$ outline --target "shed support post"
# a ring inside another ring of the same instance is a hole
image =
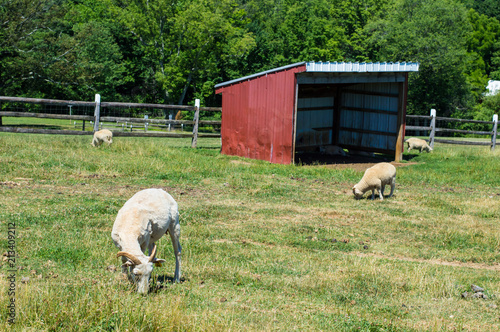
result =
[[[431,119],[430,126],[430,131],[429,144],[432,149],[434,149],[434,142],[436,127],[436,111],[435,109],[431,109],[430,112]]]
[[[496,144],[496,139],[498,127],[498,114],[494,114],[493,117],[493,129],[491,141],[491,151],[494,151]]]
[[[405,123],[407,91],[407,86],[408,78],[406,73],[405,82],[399,84],[398,95],[397,122],[397,134],[395,148],[395,161],[398,162],[402,160],[403,156],[404,143],[403,143],[405,131]]]
[[[94,122],[94,132],[98,131],[99,129],[100,115],[100,111],[101,99],[99,94],[95,94],[95,103]]]
[[[198,131],[199,121],[199,113],[200,103],[200,99],[196,99],[195,102],[195,113],[193,121],[194,121],[193,131],[193,135],[191,147],[194,148],[198,147],[197,146]]]

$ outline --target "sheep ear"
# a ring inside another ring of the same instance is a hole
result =
[[[155,258],[153,262],[156,267],[160,267],[163,265],[161,264],[167,261],[163,259],[157,259]]]

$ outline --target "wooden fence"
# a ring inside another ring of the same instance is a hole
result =
[[[192,137],[192,147],[196,147],[198,137],[220,137],[220,133],[215,132],[209,133],[199,131],[200,126],[212,126],[220,128],[221,120],[200,120],[200,112],[221,112],[221,108],[213,107],[200,107],[199,100],[195,100],[195,106],[135,103],[101,102],[100,95],[96,95],[95,102],[58,100],[12,97],[6,97],[0,96],[0,104],[33,104],[39,106],[59,106],[70,114],[58,114],[50,112],[24,111],[7,111],[8,107],[0,107],[0,132],[77,135],[92,135],[94,131],[104,128],[112,129],[114,136],[172,137]],[[194,111],[194,120],[183,120],[150,118],[146,115],[142,118],[114,116],[100,116],[106,108],[121,109],[142,109],[172,111]],[[81,130],[34,128],[36,126],[5,126],[2,122],[2,117],[22,117],[33,118],[64,119],[72,121],[75,128],[81,126]],[[93,115],[71,114],[72,110],[78,107],[93,111]],[[183,128],[187,126],[193,126],[193,132],[173,131],[174,128]]]
[[[0,97],[0,106],[10,103],[15,104],[30,104],[38,106],[44,105],[61,106],[70,114],[60,114],[35,111],[6,111],[7,107],[0,107],[0,132],[32,133],[49,134],[80,135],[92,135],[94,131],[104,128],[112,129],[114,136],[176,137],[192,137],[192,147],[196,147],[198,137],[220,137],[220,132],[204,133],[199,131],[200,126],[214,126],[220,128],[221,120],[200,120],[200,111],[207,112],[221,112],[222,108],[212,107],[200,107],[199,100],[195,100],[195,106],[135,103],[101,102],[100,95],[96,95],[95,101],[91,102],[11,97]],[[491,151],[495,149],[498,130],[498,115],[494,115],[492,121],[482,121],[440,117],[436,117],[436,110],[431,110],[430,116],[406,115],[407,121],[413,119],[430,123],[426,126],[406,125],[405,131],[429,131],[429,143],[432,148],[435,142],[453,144],[478,145],[490,145]],[[111,108],[118,109],[142,109],[172,111],[194,111],[194,120],[185,120],[165,119],[142,117],[101,116],[103,110]],[[81,125],[81,130],[35,128],[35,126],[5,126],[2,122],[2,117],[24,117],[33,118],[64,119],[71,120],[74,124],[74,128]],[[479,131],[437,127],[437,120],[441,123],[469,123],[491,126],[491,131]],[[436,137],[436,133],[451,133],[465,135],[482,135],[491,137],[491,142],[463,140],[454,140]],[[85,114],[72,114],[72,108],[85,107],[93,112],[93,115]],[[174,127],[182,127],[193,126],[192,132],[178,131],[172,131]],[[86,124],[90,125],[86,129]]]
[[[450,144],[473,145],[490,145],[492,152],[495,148],[496,144],[496,137],[498,133],[498,115],[495,114],[492,121],[485,121],[439,117],[436,116],[436,110],[432,109],[429,116],[409,115],[406,116],[408,123],[408,119],[412,119],[423,120],[429,122],[429,126],[416,126],[406,125],[405,131],[429,131],[429,144],[433,149],[434,145],[434,142]],[[492,131],[479,131],[448,128],[441,128],[436,125],[437,121],[445,123],[466,123],[486,125],[491,125]],[[463,135],[476,135],[491,136],[491,142],[464,140],[454,140],[436,137],[436,133],[457,133]]]

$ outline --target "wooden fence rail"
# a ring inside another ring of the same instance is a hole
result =
[[[496,144],[496,137],[498,134],[498,115],[494,114],[492,121],[486,121],[461,119],[442,117],[436,117],[436,111],[432,109],[429,116],[411,115],[405,116],[409,119],[417,119],[430,121],[430,126],[413,126],[407,125],[404,131],[429,131],[429,145],[433,148],[435,142],[450,144],[473,145],[490,145],[492,152],[495,148]],[[479,131],[458,129],[442,128],[436,127],[436,121],[451,122],[467,123],[491,125],[493,129],[490,131]],[[442,139],[443,138],[436,138],[436,133],[440,132],[445,133],[453,133],[477,135],[491,136],[491,142],[484,142]]]
[[[0,132],[79,135],[92,135],[94,131],[107,127],[121,127],[121,130],[113,130],[115,136],[173,137],[193,137],[192,147],[196,147],[197,137],[220,137],[220,133],[199,133],[199,126],[220,126],[221,121],[215,120],[199,120],[199,112],[221,112],[221,108],[213,107],[200,107],[197,99],[194,106],[136,103],[100,102],[100,96],[96,94],[96,100],[92,102],[29,98],[0,96],[0,104],[4,102],[59,106],[70,108],[74,106],[94,108],[94,115],[81,115],[46,113],[4,111],[0,110]],[[101,111],[107,108],[148,109],[156,109],[180,111],[194,111],[196,117],[192,120],[158,119],[115,116],[101,116]],[[76,123],[81,121],[82,130],[43,129],[38,128],[6,126],[2,125],[2,117],[23,117],[72,120],[76,128]],[[164,129],[170,130],[179,126],[183,127],[187,125],[193,125],[193,133],[183,132],[165,132],[160,130]],[[86,122],[93,126],[93,131],[86,131]],[[149,131],[149,127],[161,129],[158,131]],[[139,127],[145,130],[133,132],[134,129],[139,129]],[[118,125],[121,121],[123,125]]]

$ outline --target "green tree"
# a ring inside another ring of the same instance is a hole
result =
[[[61,18],[64,14],[61,10],[60,1],[54,0],[21,0],[17,1],[1,0],[0,5],[0,92],[5,95],[21,95],[29,91],[37,90],[41,83],[44,87],[47,80],[44,74],[39,71],[42,66],[39,60],[43,55],[44,51],[53,40],[54,32],[51,28],[54,22]],[[43,92],[38,92],[33,96],[43,96]],[[63,56],[62,52],[58,52],[53,56]],[[62,45],[67,41],[61,41]]]
[[[337,0],[332,3],[331,9],[333,20],[332,24],[341,29],[341,36],[343,36],[339,41],[339,47],[342,53],[342,57],[344,61],[370,61],[377,60],[370,52],[370,48],[367,48],[366,41],[366,36],[364,30],[367,24],[372,21],[374,17],[378,17],[384,13],[392,2],[388,0],[349,0],[347,1]]]
[[[213,84],[205,83],[217,81],[223,70],[221,65],[230,61],[230,59],[244,57],[254,46],[253,36],[239,26],[240,10],[233,0],[196,0],[179,2],[174,0],[159,0],[151,1],[135,0],[125,4],[120,1],[115,1],[112,8],[120,23],[138,38],[146,56],[154,62],[154,77],[160,88],[164,92],[163,101],[170,103],[183,104],[188,94],[193,97],[206,98],[210,84],[210,94],[213,95]]]
[[[368,60],[363,38],[361,32],[371,17],[384,9],[388,1],[365,0],[331,1],[323,0],[315,1],[309,0],[305,1],[291,0],[286,1],[252,0],[241,2],[248,14],[249,19],[248,30],[255,34],[257,46],[251,53],[250,58],[251,62],[246,68],[248,73],[255,72],[301,61],[364,61]]]
[[[467,43],[468,56],[469,60],[467,66],[467,76],[473,95],[476,100],[480,100],[489,79],[492,75],[497,77],[496,73],[500,68],[496,60],[498,57],[497,55],[500,50],[500,24],[496,18],[490,18],[485,15],[482,15],[470,8],[468,14],[473,30],[468,36]]]
[[[82,18],[78,23],[78,12],[71,1],[43,0],[25,0],[23,1],[5,1],[0,12],[2,25],[6,27],[1,33],[0,55],[1,77],[0,90],[6,95],[55,98],[92,100],[96,92],[110,98],[117,98],[115,88],[124,82],[125,70],[121,62],[123,57],[107,24]]]
[[[393,6],[379,17],[366,25],[364,33],[374,60],[389,61],[411,61],[420,63],[419,72],[410,76],[410,83],[408,109],[409,113],[420,114],[427,114],[431,108],[436,108],[440,116],[446,116],[450,114],[457,108],[463,108],[468,106],[471,100],[471,95],[466,75],[467,52],[466,41],[471,29],[465,6],[455,1],[449,0],[396,0]]]
[[[500,6],[498,0],[471,0],[472,4],[471,3],[472,8],[480,14],[485,15],[489,17],[493,17],[500,21]]]

